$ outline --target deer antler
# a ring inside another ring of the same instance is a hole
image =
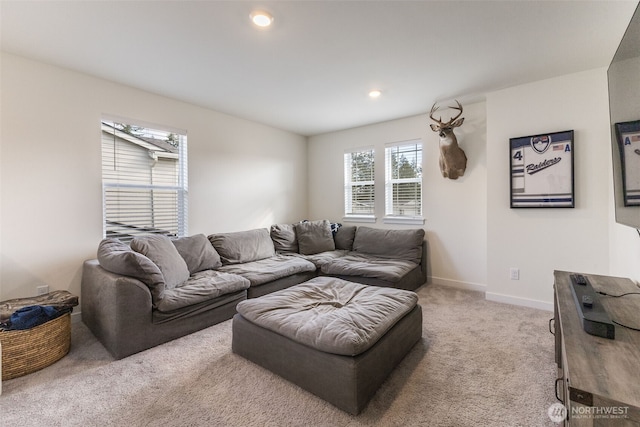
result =
[[[444,124],[441,121],[441,116],[440,119],[436,119],[433,117],[433,113],[434,113],[440,108],[436,106],[436,103],[434,103],[430,111],[429,116],[432,120],[436,122],[440,125]]]
[[[454,106],[448,107],[455,110],[458,110],[459,112],[456,116],[450,119],[447,123],[443,123],[442,120],[441,115],[439,119],[435,119],[432,115],[440,108],[436,106],[436,103],[434,103],[430,111],[429,116],[433,121],[437,122],[440,126],[445,127],[451,125],[456,119],[462,115],[463,109],[462,105],[460,104],[458,100],[456,100],[457,106],[458,107]]]
[[[463,107],[461,105],[458,100],[456,100],[457,106],[458,107],[449,107],[452,109],[459,110],[459,113],[454,117],[450,119],[449,124],[450,124],[454,121],[459,117],[461,116],[463,111]]]

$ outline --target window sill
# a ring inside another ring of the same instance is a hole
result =
[[[342,221],[345,222],[367,223],[375,223],[377,219],[376,218],[375,216],[353,215],[348,215],[343,217]]]
[[[424,217],[413,217],[391,216],[385,216],[383,219],[383,223],[390,224],[397,224],[418,225],[424,225],[425,221]]]

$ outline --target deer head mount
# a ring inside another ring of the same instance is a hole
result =
[[[458,145],[457,139],[453,131],[454,128],[462,125],[464,118],[458,118],[462,115],[463,109],[460,103],[456,100],[457,105],[449,108],[460,111],[456,116],[451,118],[448,122],[442,122],[442,118],[436,119],[433,116],[438,109],[435,102],[428,116],[437,124],[431,124],[430,126],[433,131],[438,133],[440,138],[439,144],[440,152],[439,164],[443,177],[451,179],[456,179],[464,174],[466,168],[467,158],[464,151]]]

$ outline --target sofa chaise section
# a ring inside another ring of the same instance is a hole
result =
[[[427,281],[426,264],[426,246],[423,229],[391,230],[374,228],[361,226],[356,229],[352,250],[342,256],[325,263],[320,268],[322,274],[340,278],[348,281],[376,286],[391,287],[408,290],[415,290]]]

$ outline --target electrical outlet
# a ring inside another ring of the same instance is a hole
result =
[[[37,286],[36,291],[38,296],[41,295],[49,293],[49,286],[47,285]]]
[[[519,280],[519,269],[514,267],[513,267],[511,268],[510,269],[510,279],[513,280]]]

